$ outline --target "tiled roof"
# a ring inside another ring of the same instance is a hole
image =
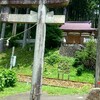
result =
[[[91,22],[87,21],[86,22],[82,21],[69,21],[65,23],[59,28],[66,31],[96,31],[96,28],[92,28],[91,26],[92,26]]]

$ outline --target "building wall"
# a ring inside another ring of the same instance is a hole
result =
[[[82,35],[68,35],[64,38],[66,38],[66,43],[69,44],[83,44],[83,37],[80,36]]]

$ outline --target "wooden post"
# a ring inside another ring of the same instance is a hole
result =
[[[26,31],[28,27],[28,25],[29,24],[25,23],[24,31],[26,32],[24,32],[23,43],[22,48],[24,48],[26,44],[27,35],[28,31]],[[30,13],[29,12],[29,8],[27,8],[26,14]]]
[[[30,100],[40,100],[41,91],[42,79],[42,73],[44,56],[45,41],[46,29],[45,19],[46,17],[46,8],[42,0],[42,2],[41,2],[40,0],[40,4],[38,10],[38,19],[36,33],[35,49],[34,56],[33,72],[32,77],[32,88],[30,98]]]
[[[10,63],[10,70],[11,70],[13,66],[13,62],[14,56],[15,47],[12,47],[12,53]]]
[[[32,29],[28,30],[27,38],[30,39],[31,37],[30,38],[31,30]],[[28,27],[31,27],[31,25],[30,23]]]
[[[95,82],[95,86],[100,88],[100,13],[99,15],[99,19],[98,22],[99,20],[98,29],[98,33],[97,46],[97,51],[96,64],[96,72],[95,77],[96,75]]]
[[[16,35],[17,25],[17,23],[13,23],[12,35]],[[15,8],[15,14],[18,14],[18,8]]]
[[[3,40],[5,33],[6,23],[2,23],[1,38],[0,41],[0,52],[2,52],[4,48],[4,44],[3,46],[4,43],[4,40]],[[4,14],[8,14],[10,10],[9,7],[5,6],[1,8],[1,13]],[[4,20],[6,19],[5,17]]]
[[[67,13],[68,15],[67,10],[67,8],[65,6],[63,10],[63,16],[64,14],[66,19],[64,20],[68,20],[68,18]]]

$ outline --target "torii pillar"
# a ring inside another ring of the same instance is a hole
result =
[[[41,91],[42,79],[43,61],[44,63],[44,53],[45,43],[46,29],[46,23],[45,25],[46,17],[46,8],[44,4],[46,2],[44,2],[41,0],[40,0],[39,4],[40,2],[40,4],[38,8],[38,17],[37,22],[36,37],[35,45],[34,58],[33,70],[32,79],[32,88],[30,96],[30,100],[40,100]]]
[[[37,22],[36,37],[35,45],[34,60],[33,68],[32,81],[32,88],[30,98],[30,100],[40,100],[41,93],[42,79],[43,66],[44,62],[44,53],[45,45],[46,29],[46,19],[48,19],[47,21],[51,20],[49,19],[48,18],[46,14],[47,13],[46,11],[45,0],[40,0],[38,10],[38,18]],[[62,19],[65,20],[65,19],[66,18]]]

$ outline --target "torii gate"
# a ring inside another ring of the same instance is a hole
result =
[[[24,15],[20,14],[1,14],[1,21],[5,22],[16,23],[36,23],[37,21],[36,37],[35,45],[34,56],[33,72],[32,77],[32,87],[30,95],[30,100],[40,100],[41,89],[42,81],[42,73],[44,58],[45,41],[46,31],[46,23],[64,23],[65,21],[65,16],[63,15],[53,15],[52,11],[51,13],[49,12],[48,14],[46,11],[45,0],[39,0],[38,15],[36,12],[32,12],[29,14],[22,14]]]

